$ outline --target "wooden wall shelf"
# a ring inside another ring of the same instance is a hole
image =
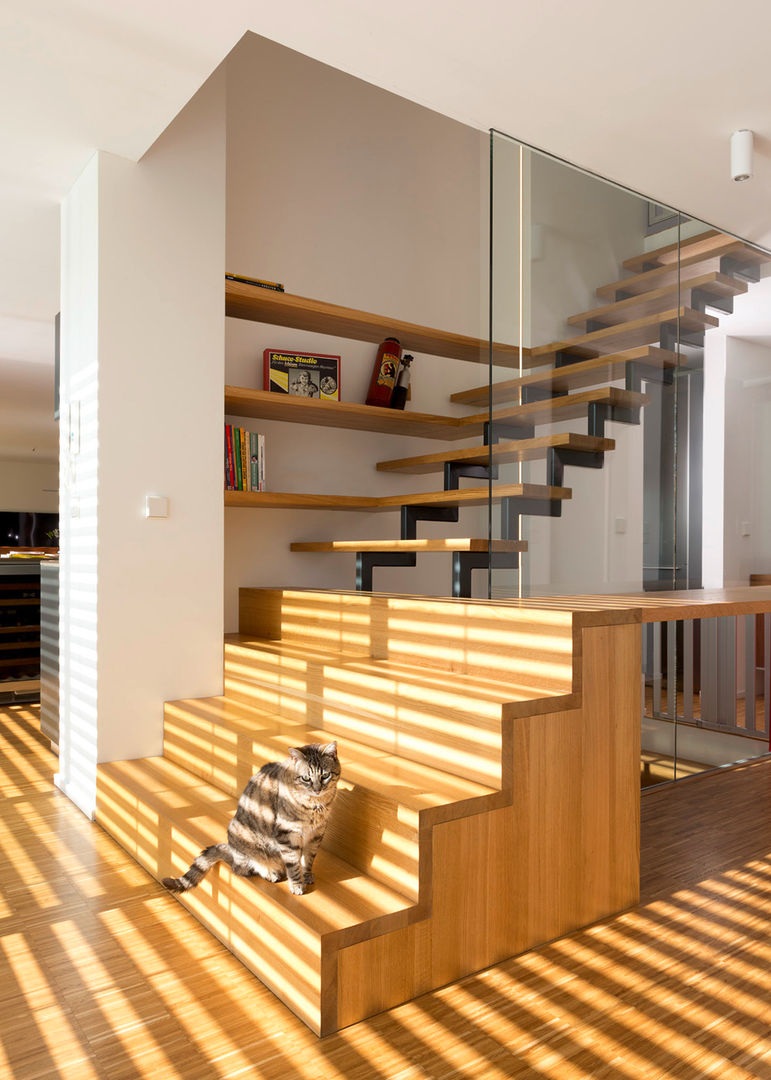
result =
[[[461,426],[461,418],[376,407],[347,402],[329,402],[245,388],[225,386],[225,413],[229,415],[398,435],[443,439],[468,438],[470,433]]]
[[[489,346],[486,340],[427,327],[388,317],[226,279],[226,315],[233,317],[379,344],[385,337],[396,336],[405,350],[484,364],[489,363]],[[513,345],[495,344],[495,364],[509,367],[519,367],[519,348]]]

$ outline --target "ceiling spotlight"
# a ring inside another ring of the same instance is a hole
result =
[[[731,178],[735,181],[745,181],[751,178],[753,163],[753,131],[746,129],[736,130],[731,136],[730,148]]]

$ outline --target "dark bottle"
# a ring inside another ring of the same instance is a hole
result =
[[[389,336],[379,347],[366,400],[366,405],[389,407],[395,384],[401,356],[401,347],[398,339]]]
[[[410,382],[411,370],[411,364],[414,358],[411,354],[405,354],[397,378],[397,382],[392,395],[390,405],[391,408],[404,410]]]

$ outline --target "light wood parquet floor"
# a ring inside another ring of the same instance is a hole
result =
[[[771,1080],[771,761],[767,760],[643,796],[643,901],[638,907],[319,1041],[96,826],[91,823],[50,783],[56,760],[37,729],[36,707],[0,708],[0,1078],[18,1080],[59,1077],[68,1080],[202,1080],[206,1078],[413,1080],[420,1078],[549,1078],[563,1080],[650,1078]]]

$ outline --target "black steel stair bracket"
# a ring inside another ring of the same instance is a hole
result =
[[[700,313],[704,313],[707,307],[712,308],[727,314],[732,314],[734,309],[733,296],[720,297],[706,289],[696,288],[691,291],[691,301],[689,306]]]
[[[551,400],[555,398],[567,396],[568,391],[557,390],[540,386],[533,385],[527,386],[521,387],[521,404],[529,404],[533,402]]]
[[[457,523],[459,519],[459,507],[439,507],[431,505],[402,505],[401,510],[401,540],[417,540],[417,521],[436,521]]]
[[[452,569],[452,597],[457,598],[470,598],[472,594],[471,589],[471,572],[475,569],[483,569],[488,570],[491,566],[491,556],[489,552],[453,552]],[[499,552],[492,555],[492,567],[504,569],[519,569],[519,552]]]
[[[357,591],[373,592],[373,567],[381,566],[417,567],[417,554],[413,552],[356,552],[356,582],[355,587]]]
[[[501,500],[500,507],[500,525],[501,539],[509,541],[517,541],[521,540],[519,516],[531,516],[562,517],[562,500],[556,499],[535,499],[519,496],[509,496]]]
[[[491,471],[488,465],[473,464],[460,461],[446,461],[444,465],[444,491],[459,490],[459,477],[467,477],[486,480],[498,478],[498,467],[493,467]]]
[[[573,352],[568,349],[561,350],[557,350],[555,354],[554,367],[558,368],[570,366],[574,364],[585,362],[586,360],[598,358],[600,354],[597,350],[582,347],[580,352]]]
[[[604,462],[604,452],[574,450],[555,447],[550,447],[547,452],[546,463],[546,484],[551,487],[563,487],[564,471],[565,466],[569,466],[585,468],[602,469]]]
[[[587,432],[589,436],[604,437],[605,433],[605,422],[610,421],[638,425],[640,421],[640,407],[631,407],[614,406],[601,402],[593,402],[588,405],[587,411],[588,419]]]
[[[705,330],[687,330],[679,326],[678,320],[668,322],[662,323],[660,327],[660,337],[659,342],[661,347],[670,351],[677,351],[678,346],[687,345],[697,348],[703,348]]]
[[[642,382],[655,382],[664,385],[671,385],[674,378],[674,367],[656,367],[636,361],[630,361],[626,363],[625,378],[625,387],[626,391],[641,392]]]
[[[485,421],[483,431],[483,446],[493,445],[501,440],[516,440],[533,438],[535,434],[535,425],[517,424],[507,421],[492,420],[494,421]]]
[[[720,258],[720,272],[727,276],[733,276],[741,279],[749,283],[756,283],[760,281],[760,265],[756,263],[746,262],[731,256],[726,255]]]

